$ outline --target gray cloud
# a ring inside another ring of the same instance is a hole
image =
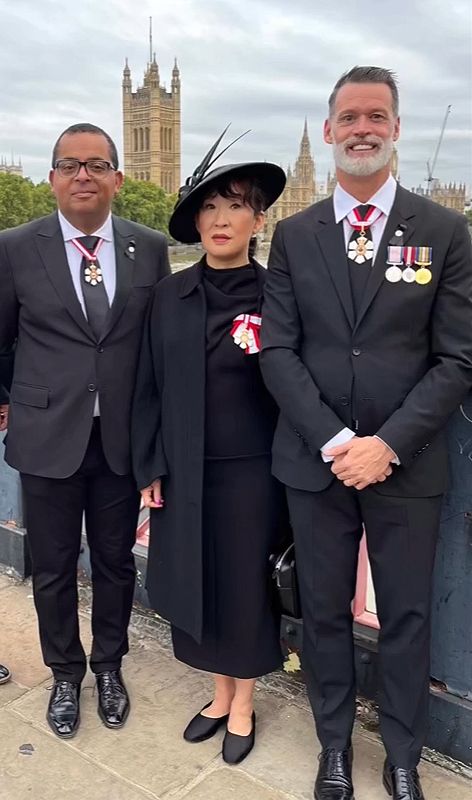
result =
[[[305,115],[308,119],[311,142],[319,177],[323,180],[331,163],[330,148],[323,143],[321,134],[328,94],[339,75],[356,63],[375,63],[395,69],[400,83],[402,133],[399,145],[401,178],[407,187],[425,181],[426,160],[432,157],[447,103],[453,105],[435,175],[443,181],[464,180],[472,186],[472,126],[471,9],[469,0],[456,0],[452,7],[439,0],[398,0],[393,4],[379,2],[373,6],[351,0],[320,4],[312,0],[207,0],[204,5],[196,0],[178,0],[158,5],[149,0],[134,3],[129,0],[84,0],[80,3],[69,0],[0,0],[0,72],[2,76],[0,134],[0,155],[21,154],[26,172],[36,181],[47,176],[51,148],[59,132],[73,122],[89,120],[107,129],[121,147],[121,79],[125,56],[129,58],[134,88],[141,80],[148,56],[147,27],[149,14],[154,16],[154,44],[162,78],[169,86],[174,56],[178,58],[182,74],[183,178],[191,171],[213,139],[230,120],[235,136],[250,126],[253,132],[233,149],[231,158],[269,159],[285,165],[296,158]]]

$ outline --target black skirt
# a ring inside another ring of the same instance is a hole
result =
[[[255,678],[278,668],[282,662],[280,642],[280,618],[275,609],[269,557],[280,540],[285,504],[283,487],[272,477],[270,455],[231,459],[206,459],[205,464],[202,516],[203,550],[203,590],[204,618],[202,642],[198,643],[186,633],[172,625],[173,646],[176,658],[193,667],[210,672],[243,679]]]

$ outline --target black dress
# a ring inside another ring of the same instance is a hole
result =
[[[282,660],[279,638],[279,618],[273,607],[269,558],[280,537],[284,503],[283,488],[271,475],[270,451],[278,411],[261,378],[258,354],[248,355],[236,345],[230,334],[234,318],[241,313],[255,314],[261,309],[256,269],[251,265],[233,269],[213,269],[204,264],[203,280],[207,307],[206,340],[205,445],[202,515],[203,549],[203,630],[201,643],[174,625],[172,631],[175,656],[180,660],[198,669],[239,678],[254,678],[278,668]]]

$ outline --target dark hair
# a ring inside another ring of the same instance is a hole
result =
[[[393,112],[395,116],[398,116],[399,110],[399,98],[397,80],[395,73],[389,69],[372,66],[355,66],[341,76],[335,85],[328,102],[330,117],[333,113],[336,99],[339,89],[347,83],[382,83],[388,85],[391,91]]]
[[[218,194],[225,198],[241,198],[243,203],[252,208],[255,214],[259,214],[264,212],[268,205],[268,200],[257,179],[247,174],[241,173],[241,175],[232,175],[223,176],[212,184],[208,192],[204,194],[198,206],[196,214],[207,199],[214,197]],[[257,250],[257,236],[252,236],[249,242],[248,254],[250,259],[254,258]]]
[[[205,200],[218,194],[225,198],[241,198],[242,202],[252,208],[255,214],[261,213],[267,208],[268,202],[267,198],[258,180],[247,174],[241,173],[241,175],[231,175],[223,176],[211,183],[208,192],[203,195],[199,203],[197,211],[201,208]]]
[[[115,169],[118,169],[119,163],[117,149],[115,144],[109,135],[104,130],[99,127],[89,123],[79,123],[70,126],[60,134],[54,146],[52,154],[52,166],[54,169],[57,158],[58,151],[62,138],[67,135],[71,135],[79,133],[90,133],[103,136],[106,140],[108,144],[110,161]]]

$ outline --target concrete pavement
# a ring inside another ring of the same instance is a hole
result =
[[[106,730],[97,717],[92,675],[88,674],[82,689],[80,731],[74,739],[61,743],[44,722],[51,676],[41,661],[30,582],[21,583],[4,573],[0,575],[0,661],[7,662],[13,673],[13,681],[0,687],[0,800],[148,800],[312,800],[318,748],[302,682],[275,674],[258,685],[256,701],[258,724],[256,749],[239,768],[225,767],[220,755],[223,732],[207,743],[188,745],[180,736],[187,721],[209,699],[211,683],[207,676],[193,672],[172,658],[167,627],[151,616],[134,615],[130,652],[123,667],[132,702],[132,714],[122,731]],[[378,737],[358,724],[354,735],[356,800],[388,800],[380,782],[383,753]],[[448,769],[423,760],[421,773],[427,800],[466,800],[472,796],[472,772],[451,762]],[[88,594],[84,588],[81,621],[86,646],[90,644]]]

